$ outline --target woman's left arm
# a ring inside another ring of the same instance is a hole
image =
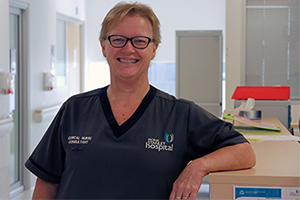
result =
[[[217,150],[207,155],[197,159],[188,164],[176,180],[173,185],[173,189],[170,195],[170,200],[186,199],[195,200],[203,179],[205,176],[211,172],[242,169],[249,168],[255,166],[256,162],[255,154],[250,144],[247,142],[225,147]]]

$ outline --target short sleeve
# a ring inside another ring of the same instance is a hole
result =
[[[63,115],[64,109],[62,107],[57,114],[41,140],[31,155],[26,162],[25,165],[26,168],[38,177],[48,182],[55,183],[60,183],[60,178],[64,168],[65,151],[64,151],[61,140],[60,126]]]
[[[244,136],[235,130],[234,129],[232,124],[225,121],[215,116],[204,109],[198,106],[193,102],[190,104],[189,123],[188,121],[189,146],[190,154],[193,159],[201,157],[223,147],[237,144],[241,143],[248,142],[244,137]]]

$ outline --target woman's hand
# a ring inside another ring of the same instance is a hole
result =
[[[201,161],[207,159],[204,157],[202,158],[189,163],[179,176],[175,182],[174,182],[172,191],[169,199],[171,200],[186,199],[195,200],[203,179],[206,174],[209,174],[206,172],[202,171],[203,169],[201,166]]]
[[[249,168],[253,167],[256,163],[255,154],[250,144],[245,142],[231,146],[228,146],[217,150],[203,157],[197,159],[189,163],[179,176],[175,182],[174,182],[172,191],[169,200],[188,199],[195,200],[199,189],[202,183],[203,177],[211,172],[221,171],[228,170],[233,170]]]

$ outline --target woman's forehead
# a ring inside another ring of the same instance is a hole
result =
[[[124,34],[139,35],[143,36],[143,35],[147,36],[152,37],[152,26],[149,20],[145,18],[138,16],[126,16],[118,23],[119,24],[111,25],[108,30],[108,35],[115,34]]]

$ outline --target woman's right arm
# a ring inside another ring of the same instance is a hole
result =
[[[55,198],[57,191],[59,185],[57,184],[51,183],[43,180],[39,178],[38,177],[36,183],[32,198],[32,200],[43,199],[55,199]]]

